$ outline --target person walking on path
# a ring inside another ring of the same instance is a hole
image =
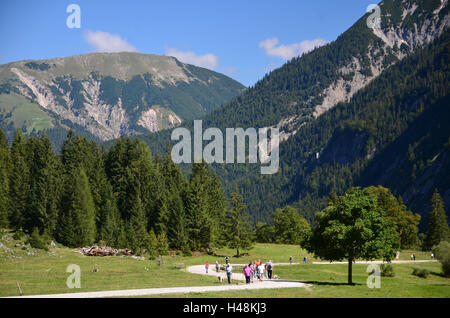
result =
[[[416,256],[414,252],[413,254],[413,260],[415,261],[416,260]]]
[[[250,269],[251,281],[252,284],[254,281],[254,272],[255,270],[254,265],[252,260],[249,265]]]
[[[308,263],[307,262],[307,258],[308,257],[304,256],[304,264]]]
[[[251,270],[249,265],[246,265],[243,270],[246,281],[246,284],[250,284]]]
[[[219,265],[218,261],[216,261],[215,266],[217,274],[219,271],[220,266]]]
[[[206,261],[205,267],[206,273],[208,273],[209,265],[208,261],[207,263]]]
[[[289,260],[290,264],[292,264],[293,260],[293,258],[291,255]]]
[[[271,260],[270,259],[267,263],[267,275],[268,279],[272,279],[273,268],[273,264]]]
[[[226,267],[227,278],[228,280],[228,284],[231,284],[232,278],[232,268],[231,263],[228,263]]]
[[[260,263],[258,267],[259,279],[259,281],[262,281],[264,276],[264,266]]]
[[[267,280],[267,264],[268,260],[264,265],[264,276]]]

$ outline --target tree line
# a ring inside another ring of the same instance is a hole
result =
[[[147,252],[154,256],[167,253],[170,248],[187,252],[194,250],[208,251],[215,247],[228,246],[236,249],[250,247],[252,240],[251,226],[247,221],[247,212],[237,189],[228,202],[219,179],[204,162],[193,165],[191,174],[188,179],[171,159],[169,144],[164,157],[152,155],[148,147],[143,141],[122,136],[107,151],[96,143],[70,131],[63,143],[59,154],[54,152],[49,137],[44,134],[34,137],[27,137],[18,129],[10,147],[2,130],[0,132],[0,227],[21,231],[30,235],[34,232],[48,239],[53,239],[66,246],[77,247],[99,243],[119,248],[129,248],[139,253]]]
[[[248,219],[247,207],[236,185],[228,201],[217,175],[204,162],[193,165],[189,178],[184,175],[179,167],[171,159],[169,145],[164,157],[152,155],[147,145],[140,140],[122,136],[106,151],[95,142],[69,131],[59,154],[54,153],[50,140],[45,134],[35,137],[26,137],[18,130],[10,147],[1,129],[0,131],[0,226],[53,239],[69,247],[79,247],[97,242],[119,248],[130,248],[139,253],[147,252],[153,257],[167,253],[169,249],[181,250],[187,253],[193,250],[210,251],[215,248],[226,246],[235,249],[238,256],[242,249],[250,249],[254,241],[265,243],[298,244],[307,247],[315,233],[328,224],[322,216],[339,206],[354,213],[357,209],[350,209],[347,205],[365,203],[364,208],[357,208],[378,216],[374,220],[381,220],[382,229],[388,227],[393,233],[387,244],[394,249],[404,249],[420,246],[427,250],[449,238],[449,230],[442,198],[436,190],[431,199],[431,209],[426,236],[417,234],[421,216],[408,210],[400,197],[395,197],[388,188],[371,186],[359,192],[351,189],[343,196],[337,196],[333,191],[329,194],[326,208],[317,214],[313,230],[308,222],[295,208],[288,206],[278,209],[272,214],[270,223],[258,222],[253,228]],[[354,221],[347,214],[346,218],[349,223]]]

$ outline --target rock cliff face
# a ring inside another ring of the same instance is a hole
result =
[[[427,15],[414,1],[403,1],[401,6],[397,8],[395,16],[385,3],[380,3],[381,23],[380,28],[376,27],[371,28],[372,32],[382,41],[377,46],[369,45],[366,50],[359,55],[354,57],[352,61],[338,71],[342,75],[319,95],[324,98],[322,103],[315,106],[313,114],[316,118],[340,102],[347,102],[355,93],[381,74],[383,70],[402,59],[409,53],[420,47],[427,44],[440,35],[450,22],[450,16],[445,8],[448,4],[448,0],[442,0],[440,6],[433,11],[431,15]]]
[[[240,93],[244,88],[241,84],[225,76],[212,71],[181,63],[172,57],[131,53],[95,53],[64,58],[36,61],[23,61],[0,65],[0,102],[5,94],[20,95],[26,98],[34,105],[43,109],[55,119],[52,128],[60,120],[74,124],[102,140],[116,139],[121,135],[135,135],[147,132],[153,132],[178,125],[184,120],[197,118],[201,116]],[[14,116],[8,116],[10,108],[0,110],[4,127],[14,126]],[[20,110],[20,103],[12,106],[12,112]]]

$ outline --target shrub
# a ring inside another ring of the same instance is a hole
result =
[[[381,273],[380,271],[381,276],[386,277],[394,277],[395,275],[394,269],[392,265],[390,264],[381,264],[380,269]]]
[[[189,244],[185,244],[182,248],[183,257],[184,256],[192,256],[192,253],[188,245]]]
[[[16,240],[20,241],[25,235],[21,229],[17,230],[13,235],[13,239]]]
[[[44,240],[39,234],[39,232],[37,228],[34,228],[34,229],[29,239],[28,238],[28,242],[33,248],[42,249],[48,251],[48,247]]]
[[[157,236],[157,242],[156,247],[159,254],[160,255],[168,255],[169,253],[169,249],[167,237],[165,233],[163,232]]]
[[[433,252],[435,256],[440,262],[442,266],[443,273],[446,277],[450,277],[450,243],[446,241],[441,241],[438,245],[433,248]]]
[[[415,267],[414,269],[413,267],[413,272],[412,274],[419,277],[423,278],[427,278],[430,273],[427,269],[423,269]]]

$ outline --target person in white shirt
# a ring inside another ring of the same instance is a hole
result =
[[[259,276],[259,280],[262,281],[264,276],[264,265],[262,264],[261,263],[258,267]]]
[[[228,263],[226,267],[227,278],[228,280],[228,284],[231,284],[232,268],[231,263]]]

